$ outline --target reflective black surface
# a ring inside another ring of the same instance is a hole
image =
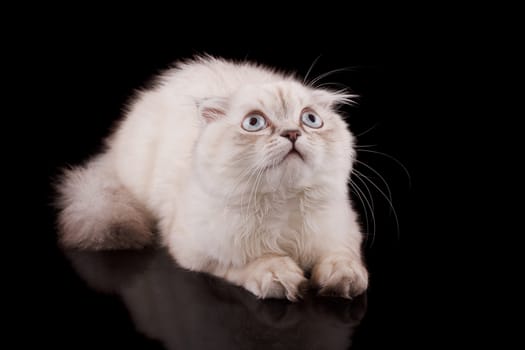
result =
[[[96,253],[69,251],[65,254],[88,287],[101,293],[114,295],[123,303],[137,333],[154,340],[168,349],[317,349],[348,349],[352,342],[352,338],[366,311],[366,295],[350,302],[342,299],[318,298],[311,295],[298,304],[279,300],[259,300],[244,290],[207,275],[189,272],[178,268],[164,250],[149,250],[141,252],[118,252]]]

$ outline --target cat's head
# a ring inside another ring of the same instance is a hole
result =
[[[202,181],[234,186],[247,187],[257,186],[258,191],[300,190],[304,188],[336,183],[345,185],[350,172],[354,155],[353,138],[344,121],[334,108],[339,104],[347,102],[350,96],[325,90],[311,88],[290,80],[257,85],[245,86],[231,96],[226,97],[205,99],[199,103],[199,112],[203,122],[203,129],[195,150],[195,160],[199,175]]]

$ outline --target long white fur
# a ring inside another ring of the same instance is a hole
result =
[[[347,99],[346,95],[305,86],[293,77],[248,63],[238,63],[207,57],[179,64],[160,78],[157,87],[140,94],[116,131],[109,140],[107,150],[85,166],[67,172],[60,186],[60,196],[62,239],[66,245],[98,249],[137,246],[150,241],[155,218],[163,242],[180,265],[192,270],[209,272],[246,288],[258,296],[297,299],[306,280],[302,271],[312,270],[312,282],[321,288],[321,292],[346,297],[362,293],[367,287],[367,273],[361,258],[361,233],[351,206],[347,186],[354,156],[352,135],[334,107]],[[263,112],[271,126],[259,132],[248,132],[241,128],[242,119],[253,110]],[[318,130],[301,124],[301,112],[308,107],[323,119],[324,125]],[[293,144],[280,134],[287,129],[298,129],[301,133],[296,142],[296,148],[304,157],[286,156]],[[131,237],[121,237],[127,228]],[[114,227],[121,233],[115,237]]]

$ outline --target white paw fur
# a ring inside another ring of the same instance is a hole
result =
[[[349,259],[348,257],[335,256],[324,259],[314,267],[312,274],[312,281],[315,286],[319,287],[319,295],[336,296],[350,299],[354,296],[360,295],[367,289],[368,283],[368,273],[362,262],[358,259]]]
[[[277,256],[271,256],[267,257],[262,257],[251,263],[243,269],[241,278],[236,278],[236,272],[230,273],[230,277],[232,277],[240,284],[259,298],[285,298],[292,301],[296,301],[302,297],[302,293],[307,284],[307,280],[304,276],[303,272],[299,266],[289,257]]]

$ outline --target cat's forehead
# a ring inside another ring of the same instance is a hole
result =
[[[241,108],[246,109],[258,109],[264,112],[270,112],[277,116],[285,116],[291,113],[296,113],[298,109],[302,109],[310,104],[311,92],[305,87],[297,82],[289,81],[276,82],[258,85],[248,85],[239,90],[237,100]]]

